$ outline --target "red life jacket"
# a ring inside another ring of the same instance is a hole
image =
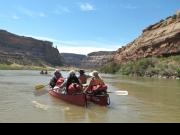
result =
[[[107,92],[107,85],[95,85],[97,86],[92,86],[91,90],[94,91],[102,91]]]
[[[56,83],[56,87],[58,85],[59,86],[63,83],[65,79],[62,77],[58,79]]]
[[[106,93],[107,89],[107,85],[104,84],[103,80],[94,78],[92,78],[91,85],[92,85],[90,90],[93,91],[105,91]]]
[[[82,88],[79,84],[73,83],[69,85],[68,89],[67,93],[68,91],[68,94],[73,94],[79,92],[83,91],[82,90]]]

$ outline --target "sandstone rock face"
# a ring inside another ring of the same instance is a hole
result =
[[[63,58],[63,63],[67,66],[72,66],[81,68],[81,64],[84,59],[86,59],[87,56],[85,55],[76,54],[68,53],[61,53],[61,55]]]
[[[101,51],[99,52],[93,52],[89,54],[88,55],[85,59],[84,58],[81,64],[81,67],[86,68],[98,68],[105,64],[112,59],[115,53],[115,51]]]
[[[98,52],[93,52],[87,55],[88,56],[84,55],[68,53],[61,53],[61,55],[63,59],[63,63],[67,66],[71,66],[80,68],[89,69],[94,68],[98,68],[105,64],[110,60],[112,60],[113,57],[115,53],[115,51],[110,52],[106,51],[102,51]]]
[[[125,63],[129,61],[134,61],[138,59],[143,58],[154,56],[161,57],[165,57],[173,55],[179,55],[180,53],[180,15],[179,11],[176,15],[169,17],[165,20],[160,21],[160,22],[150,26],[144,30],[143,31],[142,35],[126,46],[119,49],[116,53],[114,57],[114,61],[117,63]]]
[[[53,43],[48,41],[43,41],[27,37],[21,36],[16,35],[3,30],[0,30],[0,62],[3,63],[10,63],[8,64],[15,63],[25,65],[36,65],[40,64],[41,65],[45,64],[54,65],[60,65],[62,64],[61,59],[61,57],[58,50],[57,49],[53,47]]]

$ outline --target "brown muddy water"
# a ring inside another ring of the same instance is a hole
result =
[[[47,93],[48,87],[37,92],[34,88],[37,84],[47,84],[51,78],[53,73],[51,73],[48,75],[40,75],[38,71],[14,71],[0,70],[0,122],[3,123],[70,123],[113,123],[134,123],[145,122],[149,123],[153,122],[157,123],[161,122],[174,123],[180,123],[180,80],[153,79],[145,78],[133,78],[114,75],[102,75],[109,88],[109,91],[127,90],[129,94],[125,96],[121,95],[116,95],[116,93],[110,93],[111,102],[110,106],[106,107],[102,107],[93,104],[89,104],[87,108],[75,106],[55,98],[51,96]],[[63,71],[63,76],[66,77],[67,73]]]

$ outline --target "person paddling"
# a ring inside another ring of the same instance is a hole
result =
[[[79,74],[80,74],[78,78],[81,84],[83,85],[87,85],[87,81],[89,77],[90,78],[92,77],[88,75],[84,73],[86,72],[85,71],[81,69],[80,71],[79,69]]]
[[[57,85],[62,85],[60,83],[64,83],[59,79],[63,78],[61,73],[60,70],[61,69],[56,69],[54,73],[54,75],[52,79],[51,79],[49,83],[51,89],[52,88],[53,88]],[[59,81],[60,81],[61,82],[59,82]]]
[[[103,80],[99,75],[99,72],[98,71],[94,71],[89,74],[92,76],[92,77],[88,86],[87,85],[87,89],[86,87],[84,91],[86,93],[87,92],[94,93],[95,94],[103,92],[107,92],[107,84],[106,86]]]
[[[82,85],[78,79],[78,77],[76,75],[74,70],[71,70],[69,73],[69,75],[67,79],[60,87],[61,88],[65,87],[66,88],[66,92],[69,94],[71,94],[75,92],[75,91],[82,90]]]

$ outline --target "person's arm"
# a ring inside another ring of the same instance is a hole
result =
[[[91,87],[93,82],[93,78],[92,78],[89,83],[89,84],[85,90],[83,91],[85,92],[89,90],[90,90]]]
[[[100,78],[101,84],[101,85],[105,85],[104,81],[101,79]]]
[[[54,76],[50,81],[49,84],[52,89],[56,84],[56,80]]]
[[[86,78],[91,78],[92,76],[85,74],[86,76]]]
[[[77,84],[79,84],[82,88],[83,86],[81,82],[78,78],[77,76],[75,79]]]
[[[65,87],[67,83],[67,79],[60,85],[60,89],[61,88]]]

